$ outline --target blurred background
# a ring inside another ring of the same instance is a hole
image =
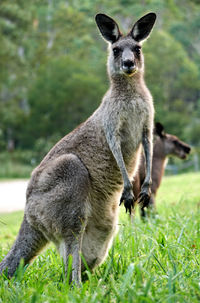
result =
[[[199,170],[200,148],[200,4],[199,0],[102,0],[17,0],[13,1],[1,0],[0,7],[0,178],[28,178],[32,170],[55,143],[87,118],[98,106],[109,84],[106,72],[106,44],[100,36],[93,17],[98,12],[106,13],[118,21],[122,31],[126,32],[138,18],[150,11],[156,12],[158,16],[157,22],[153,32],[147,43],[144,44],[144,50],[146,66],[146,82],[153,96],[156,112],[156,121],[160,121],[165,126],[166,132],[177,135],[180,139],[192,145],[193,151],[187,162],[173,159],[169,164],[167,172],[172,173]]]

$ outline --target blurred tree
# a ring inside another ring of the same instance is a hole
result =
[[[167,125],[170,132],[175,133],[185,140],[190,140],[185,135],[184,130],[187,125],[192,122],[192,118],[197,96],[199,91],[200,83],[198,67],[189,57],[181,44],[168,34],[162,31],[157,31],[149,40],[148,44],[145,48],[146,58],[146,76],[149,87],[154,97],[156,112],[156,119],[161,121],[165,125]]]
[[[48,64],[41,67],[39,71],[39,75],[34,83],[29,95],[30,109],[29,117],[27,127],[27,131],[23,134],[27,136],[23,141],[30,146],[33,142],[42,137],[49,139],[53,134],[58,133],[61,137],[73,129],[90,115],[97,107],[100,101],[96,96],[102,96],[105,91],[105,87],[93,70],[86,65],[82,64],[76,59],[72,59],[65,55],[57,59],[53,59]]]
[[[3,0],[0,3],[0,39],[1,43],[0,54],[0,129],[8,150],[13,150],[18,140],[18,136],[22,130],[23,122],[26,114],[27,106],[26,94],[28,85],[27,83],[28,66],[25,53],[26,51],[26,46],[27,34],[30,30],[31,19],[31,2],[27,5],[26,1],[18,0],[13,3]]]

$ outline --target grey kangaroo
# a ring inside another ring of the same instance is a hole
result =
[[[168,157],[171,156],[175,156],[181,159],[186,159],[187,155],[189,154],[191,149],[189,145],[182,141],[177,137],[173,135],[165,133],[163,125],[160,123],[156,123],[154,131],[155,137],[153,149],[152,172],[152,181],[151,190],[152,194],[147,207],[155,209],[155,197],[158,189],[161,183]],[[138,170],[136,174],[132,183],[133,185],[133,190],[135,197],[138,197],[142,185],[145,178],[145,167],[144,163],[145,159],[143,157]],[[141,210],[141,216],[144,217],[147,215],[143,207]]]
[[[131,180],[137,168],[142,144],[144,149],[146,158],[146,176],[139,197],[141,205],[147,203],[150,196],[153,123],[154,113],[152,98],[146,86],[143,78],[144,70],[144,63],[141,47],[144,40],[149,36],[156,18],[155,13],[149,13],[138,20],[127,35],[122,35],[115,21],[106,15],[102,14],[96,14],[96,22],[103,37],[108,43],[108,72],[110,80],[110,87],[97,110],[82,124],[62,139],[53,147],[40,164],[33,172],[28,186],[26,196],[27,200],[24,217],[17,239],[7,255],[0,264],[0,272],[4,271],[8,276],[12,277],[22,258],[26,264],[50,241],[54,242],[64,260],[66,272],[68,268],[68,257],[72,254],[72,270],[71,281],[76,284],[81,284],[81,270],[85,269],[81,261],[81,253],[91,270],[105,259],[115,233],[118,219],[119,200],[121,195],[120,203],[124,203],[126,209],[130,210],[135,201],[132,188]]]

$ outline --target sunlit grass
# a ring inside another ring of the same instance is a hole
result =
[[[0,277],[0,302],[83,302],[188,302],[194,303],[200,301],[200,259],[199,255],[200,247],[200,174],[190,174],[181,175],[165,178],[159,191],[157,202],[157,215],[146,223],[142,222],[137,214],[133,225],[131,225],[122,206],[119,225],[119,232],[105,262],[93,273],[87,272],[82,288],[71,288],[64,279],[62,262],[53,245],[49,246],[40,256],[36,258],[33,264],[24,271],[23,266],[19,270],[16,277],[9,281],[5,278]],[[0,259],[7,252],[17,233],[23,215],[21,211],[13,214],[0,215]]]

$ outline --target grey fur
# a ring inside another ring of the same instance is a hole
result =
[[[82,124],[56,144],[33,172],[27,190],[27,198],[24,221],[16,242],[0,265],[0,273],[7,268],[9,277],[13,274],[22,258],[28,263],[37,252],[49,241],[53,241],[63,257],[67,270],[69,253],[73,256],[72,273],[72,280],[79,285],[81,278],[81,271],[84,267],[81,263],[80,255],[81,251],[88,265],[92,269],[103,261],[106,256],[116,230],[118,218],[119,199],[123,189],[121,201],[124,201],[126,208],[130,210],[134,200],[130,179],[134,176],[138,166],[142,143],[144,144],[148,161],[148,172],[144,187],[141,193],[141,202],[149,195],[150,177],[151,173],[152,134],[154,110],[151,96],[143,80],[144,66],[142,53],[136,53],[135,48],[138,44],[130,35],[124,36],[117,32],[118,27],[113,19],[102,14],[97,14],[96,20],[102,34],[109,38],[108,72],[110,79],[110,88],[104,97],[100,106],[88,120]],[[114,57],[113,50],[112,49],[120,46],[121,50],[118,58]],[[124,51],[129,56],[128,63],[122,60]],[[143,31],[146,35],[144,28],[139,26]],[[155,19],[155,14],[151,17]]]

